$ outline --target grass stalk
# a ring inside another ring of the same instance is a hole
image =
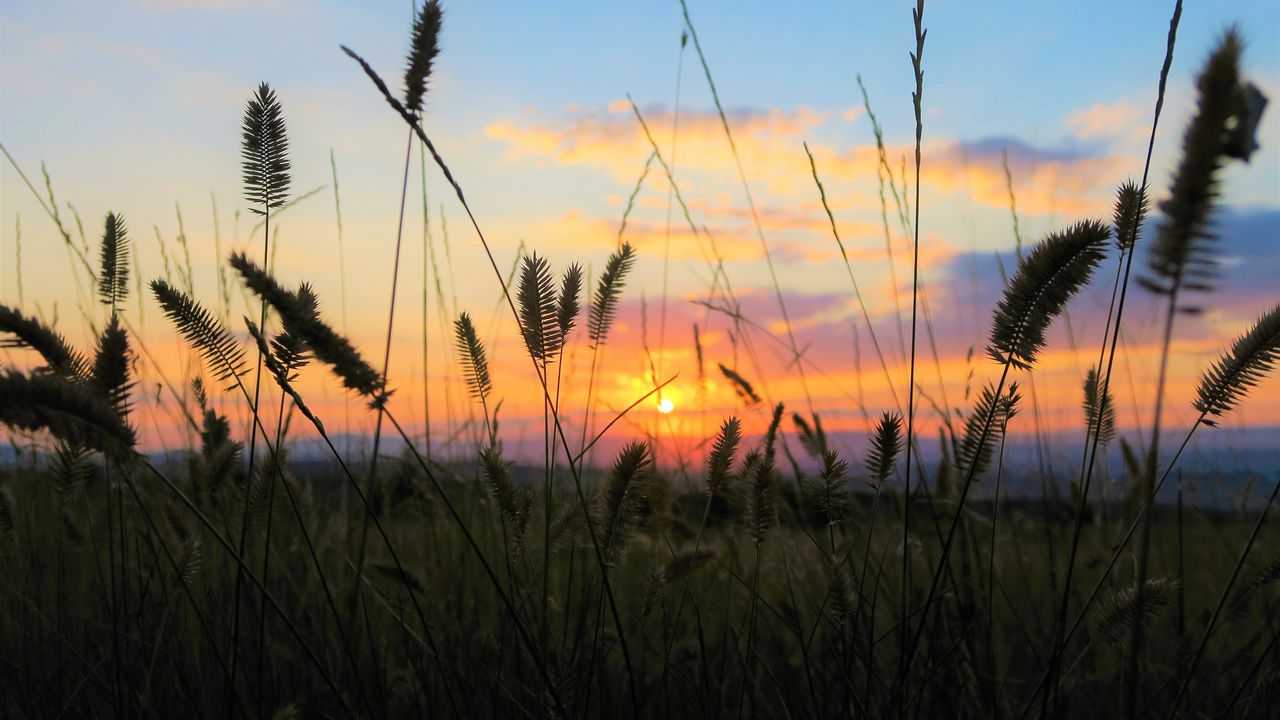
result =
[[[912,297],[910,335],[909,378],[907,390],[906,436],[907,456],[905,465],[903,498],[902,555],[900,613],[902,624],[900,648],[901,663],[895,684],[900,686],[899,718],[905,718],[906,712],[907,678],[919,633],[909,646],[907,642],[908,609],[911,592],[910,532],[912,465],[914,441],[914,401],[916,393],[915,376],[917,329],[917,307],[919,291],[919,238],[921,143],[923,130],[922,115],[923,74],[921,64],[927,30],[923,26],[924,0],[918,0],[912,14],[915,34],[915,51],[910,54],[915,78],[915,89],[912,95],[915,120],[915,218],[913,226],[912,275]],[[950,540],[954,535],[954,522],[939,562],[939,569],[946,567]],[[921,631],[927,616],[931,588],[920,622]],[[1003,389],[1003,376],[996,393],[998,399]],[[933,584],[937,583],[941,573],[935,573]],[[1003,374],[1007,375],[1008,363]]]
[[[395,246],[386,338],[384,348],[384,359],[381,375],[381,394],[384,400],[378,404],[369,469],[364,494],[368,495],[376,486],[382,424],[385,413],[385,401],[388,379],[391,345],[393,332],[405,207],[407,198],[407,185],[414,134],[410,129],[406,142],[405,158]],[[354,620],[364,568],[369,527],[372,513],[364,513],[357,554],[355,579],[350,602],[349,621]]]
[[[1098,413],[1094,427],[1088,430],[1086,436],[1086,460],[1081,462],[1083,477],[1066,569],[1054,643],[1050,660],[1051,690],[1046,696],[1042,714],[1047,713],[1058,690],[1056,677],[1063,650],[1062,627],[1066,619],[1084,515],[1086,510],[1099,446],[1102,413]],[[1108,396],[1135,248],[1139,227],[1135,224],[1132,238],[1117,238],[1125,251],[1117,265],[1115,284],[1119,289],[1118,301],[1114,286],[1101,346],[1106,352],[1106,366],[1103,372],[1101,349],[1098,363],[1101,389],[1099,397],[1104,398]],[[1147,190],[1151,160],[1163,105],[1168,76],[1171,66],[1182,9],[1182,0],[1176,0],[1168,30],[1166,50],[1158,81],[1157,92],[1142,179],[1138,191],[1144,195]]]

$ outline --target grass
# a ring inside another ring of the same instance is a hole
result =
[[[148,456],[137,448],[139,362],[159,368],[124,312],[144,280],[122,216],[106,216],[96,266],[78,214],[79,245],[64,225],[46,173],[46,199],[27,181],[66,244],[82,318],[97,342],[88,352],[73,347],[37,313],[0,306],[0,342],[31,359],[0,374],[0,419],[18,453],[0,472],[0,710],[10,717],[730,717],[1261,717],[1276,703],[1280,541],[1272,513],[1280,483],[1259,510],[1195,507],[1154,502],[1192,436],[1229,413],[1273,371],[1280,349],[1280,307],[1261,310],[1258,321],[1208,368],[1193,399],[1169,396],[1163,380],[1178,317],[1192,291],[1206,298],[1215,261],[1210,232],[1220,175],[1251,152],[1257,92],[1238,72],[1239,33],[1227,32],[1197,81],[1200,104],[1185,133],[1183,158],[1151,242],[1140,237],[1147,182],[1121,186],[1114,222],[1080,219],[1028,246],[1011,274],[993,311],[986,351],[1000,378],[973,394],[968,412],[938,405],[915,384],[918,319],[939,363],[920,260],[924,0],[914,7],[915,199],[909,207],[907,161],[895,177],[873,114],[886,251],[893,252],[885,177],[912,248],[910,333],[897,336],[906,363],[906,402],[880,414],[862,457],[835,448],[812,405],[803,354],[791,329],[774,341],[793,358],[807,415],[774,400],[753,341],[767,334],[742,311],[711,233],[696,223],[666,158],[632,103],[651,150],[626,214],[655,160],[669,184],[668,226],[674,201],[704,253],[710,276],[704,308],[726,315],[735,329],[733,362],[717,365],[745,405],[771,408],[767,432],[752,438],[737,417],[723,418],[699,468],[673,470],[656,463],[657,425],[598,469],[586,461],[599,439],[670,382],[650,359],[650,389],[623,411],[601,416],[593,395],[636,254],[623,236],[593,277],[590,257],[557,271],[537,252],[522,253],[505,277],[455,175],[421,123],[442,13],[433,1],[415,15],[402,99],[356,51],[345,48],[409,132],[381,370],[347,339],[344,280],[341,333],[322,318],[325,304],[308,284],[288,289],[274,277],[271,217],[287,208],[290,167],[283,106],[264,83],[246,108],[243,156],[246,200],[262,219],[262,259],[235,252],[218,272],[212,312],[195,297],[188,244],[178,212],[181,263],[172,263],[162,237],[166,277],[148,280],[149,291],[188,348],[195,379],[154,400],[194,438],[182,461]],[[424,211],[423,333],[432,277],[441,324],[450,329],[472,427],[447,420],[448,437],[411,437],[389,403],[388,370],[409,168],[414,143],[444,174],[487,257],[543,396],[542,464],[523,467],[508,461],[500,428],[501,393],[471,312],[447,306]],[[1081,386],[1086,446],[1069,498],[1020,499],[1002,494],[1006,435],[1016,426],[1051,324],[1099,275],[1113,273],[1112,312]],[[1115,422],[1113,364],[1134,253],[1149,253],[1143,287],[1167,299],[1159,380],[1148,446],[1135,452]],[[365,458],[343,451],[295,384],[301,372],[331,371],[374,420],[373,451]],[[896,381],[869,318],[813,155],[808,166],[889,388]],[[702,47],[686,8],[683,19],[716,105],[765,257],[770,249]],[[1122,446],[1124,497],[1089,496],[1099,447]],[[1200,413],[1170,458],[1159,443],[1166,404],[1187,401]],[[294,462],[288,452],[296,424],[308,424],[329,453],[324,464]],[[245,346],[228,314],[232,281],[260,305]],[[943,417],[936,456],[926,460],[916,422],[918,395]],[[1157,104],[1157,122],[1182,4],[1176,4]],[[564,371],[574,348],[591,352],[586,378]],[[585,383],[585,407],[562,405],[565,386]],[[335,159],[330,153],[340,256],[343,242]],[[666,255],[658,350],[666,351]],[[273,414],[260,390],[263,382],[281,393]],[[246,437],[234,436],[233,413],[248,418]],[[770,261],[770,279],[786,322],[780,283]],[[699,326],[693,327],[701,383],[704,373]],[[570,437],[569,416],[583,417],[581,437]],[[991,498],[974,488],[994,481]]]
[[[751,593],[752,543],[714,500],[698,552],[711,554],[687,576],[688,599],[676,622],[684,584],[660,576],[674,558],[666,541],[692,546],[705,495],[677,495],[667,531],[642,526],[612,574],[628,629],[644,649],[634,656],[648,715],[698,716],[711,707],[733,715],[755,657],[751,715],[811,714],[815,704],[833,714],[884,709],[895,658],[897,565],[883,562],[898,546],[901,520],[885,515],[883,502],[872,525],[873,495],[855,492],[840,523],[829,527],[837,547],[855,559],[851,613],[830,594],[828,528],[811,514],[802,522],[795,490],[785,492],[779,525],[761,546],[758,593]],[[396,481],[379,492],[399,500],[386,516],[388,535],[403,548],[404,578],[384,554],[371,552],[365,585],[371,616],[355,628],[339,628],[326,605],[321,576],[339,586],[355,577],[342,520],[357,524],[361,514],[343,506],[332,475],[294,479],[310,502],[300,510],[322,564],[281,556],[273,592],[297,630],[321,656],[319,668],[286,636],[272,640],[260,684],[256,656],[247,653],[233,713],[262,702],[269,710],[295,704],[309,715],[339,714],[343,703],[324,690],[326,673],[343,687],[347,704],[375,716],[417,715],[423,706],[447,712],[446,685],[478,715],[515,716],[542,706],[531,659],[511,644],[511,619],[430,493],[420,469],[395,467]],[[60,496],[41,469],[21,468],[5,477],[16,520],[5,533],[5,566],[21,581],[4,594],[5,617],[21,620],[6,632],[7,672],[39,680],[8,686],[6,702],[12,710],[65,707],[71,716],[111,715],[100,703],[110,693],[111,675],[98,661],[111,652],[111,615],[93,568],[100,559],[107,490],[97,466],[72,497]],[[121,632],[129,692],[149,708],[198,708],[198,717],[228,712],[216,690],[228,665],[229,616],[217,602],[234,588],[235,563],[183,511],[160,498],[125,506],[139,528],[128,572],[135,579],[135,609]],[[932,666],[929,681],[916,687],[913,705],[1016,716],[1023,711],[1037,683],[1056,607],[1035,598],[1051,598],[1042,512],[1032,504],[1002,508],[992,627],[981,629],[994,643],[981,654],[952,646],[960,629],[979,620],[948,606],[945,635],[926,635],[915,662]],[[566,681],[585,677],[600,590],[590,577],[590,550],[582,537],[556,546],[550,636],[574,716],[629,712],[622,663],[607,633],[602,633],[591,701],[585,704],[586,688]],[[1263,585],[1232,621],[1232,636],[1208,647],[1202,666],[1240,671],[1205,675],[1195,684],[1194,709],[1219,711],[1242,686],[1246,697],[1267,687],[1244,676],[1273,640],[1265,620],[1275,602],[1274,588]],[[1071,713],[1110,712],[1121,655],[1098,635],[1129,584],[1115,578],[1089,613],[1064,657],[1063,693]],[[1182,577],[1187,628],[1204,627],[1197,618],[1211,610],[1232,569],[1219,562],[1223,546],[1241,547],[1251,529],[1245,517],[1192,511],[1182,525],[1191,575]],[[491,500],[458,467],[444,484],[471,523],[483,529],[479,547],[491,558],[507,553]],[[1191,639],[1177,634],[1178,620],[1170,603],[1150,613],[1152,671],[1172,674]],[[1080,586],[1095,585],[1122,527],[1113,522],[1092,527],[1081,550]],[[510,569],[527,617],[537,617],[530,559],[540,555],[541,531],[532,526]],[[238,506],[238,488],[230,481],[201,500],[211,518]],[[423,603],[445,670],[437,668],[410,607],[411,592]],[[275,548],[301,545],[298,520],[278,505]],[[1179,529],[1172,511],[1164,511],[1153,520],[1154,547],[1172,548]],[[345,659],[343,638],[366,632],[373,647],[354,665]],[[1176,558],[1171,550],[1153,557],[1153,577],[1178,577]],[[1063,506],[1050,530],[1061,546],[1070,539],[1070,513]],[[158,520],[158,532],[144,531],[143,510],[188,526],[183,534]],[[937,545],[925,537],[912,556],[921,569],[937,555]],[[753,596],[758,602],[751,656],[745,650]],[[1257,556],[1276,558],[1280,541],[1272,532]],[[990,520],[990,504],[974,504],[974,520]],[[999,704],[992,708],[981,688],[996,687]],[[62,546],[57,559],[42,552]],[[169,565],[167,551],[186,575]]]

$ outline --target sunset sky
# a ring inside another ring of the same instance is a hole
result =
[[[887,199],[894,268],[888,264],[873,131],[856,78],[865,83],[898,188],[914,183],[910,2],[690,2],[689,10],[733,134],[803,362],[796,365],[751,209],[692,40],[683,49],[681,4],[672,2],[446,2],[441,50],[427,96],[425,126],[463,187],[505,276],[521,244],[548,257],[558,272],[578,260],[594,280],[618,241],[623,211],[652,151],[627,99],[633,98],[674,174],[698,231],[692,233],[657,162],[644,176],[623,236],[640,254],[598,372],[599,426],[665,378],[666,415],[652,397],[610,431],[618,439],[650,431],[686,454],[730,412],[760,428],[773,402],[820,415],[828,428],[862,432],[868,416],[905,406],[906,371],[896,308],[909,320],[911,247],[892,194]],[[240,188],[240,116],[251,91],[263,79],[275,86],[287,117],[295,194],[315,193],[279,216],[275,266],[282,281],[315,285],[327,317],[381,366],[407,130],[338,45],[350,45],[398,89],[414,4],[288,0],[130,0],[116,3],[0,1],[0,141],[44,196],[43,162],[63,221],[79,242],[77,213],[94,256],[108,210],[125,215],[144,279],[184,273],[188,255],[195,296],[222,315],[216,248],[262,250]],[[937,408],[966,409],[995,368],[983,351],[1002,272],[1017,266],[1009,183],[1024,245],[1087,216],[1109,220],[1116,186],[1141,175],[1172,2],[1000,2],[927,4],[919,259],[933,333],[920,321],[920,433],[936,438]],[[1244,72],[1272,100],[1252,163],[1227,166],[1218,225],[1223,273],[1203,316],[1178,319],[1167,424],[1182,429],[1195,418],[1190,397],[1201,370],[1280,295],[1280,4],[1187,2],[1150,174],[1154,198],[1164,197],[1193,101],[1193,75],[1224,28],[1238,22],[1246,41]],[[471,436],[462,423],[479,412],[464,396],[449,326],[456,311],[471,312],[493,359],[504,436],[517,453],[541,448],[542,402],[497,282],[467,217],[428,158],[425,175],[430,239],[439,265],[430,269],[426,367],[433,443]],[[82,348],[93,345],[80,308],[103,320],[53,224],[7,159],[0,171],[0,301],[49,320]],[[1055,328],[1039,369],[1018,379],[1035,407],[1012,432],[1031,432],[1036,414],[1046,433],[1081,432],[1080,383],[1096,354],[1116,267],[1113,255]],[[424,421],[424,175],[414,146],[391,366],[394,410],[421,433]],[[1127,313],[1115,393],[1123,427],[1149,426],[1157,363],[1156,298],[1135,288]],[[194,377],[196,364],[149,297],[132,297],[125,310],[171,383]],[[1209,443],[1280,441],[1280,380],[1272,378],[1225,423]],[[317,366],[300,383],[329,428],[354,433],[370,427],[370,416]],[[158,374],[144,357],[135,422],[149,448],[186,443],[172,410],[156,409]],[[592,352],[578,336],[563,368],[565,422],[579,433]],[[707,309],[712,238],[748,325],[740,335],[726,314]],[[810,173],[804,142],[813,153],[872,324],[867,329]],[[745,408],[716,364],[736,368],[763,398]],[[237,333],[257,307],[233,284],[228,315]],[[343,226],[339,246],[331,157],[335,163]],[[700,382],[693,337],[699,327],[706,374]],[[896,399],[871,343],[873,331],[883,351]],[[1144,263],[1154,224],[1140,242],[1135,270]],[[25,366],[28,356],[3,349],[5,361]]]

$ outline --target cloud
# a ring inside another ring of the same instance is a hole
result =
[[[967,191],[975,203],[1005,210],[1010,203],[1005,163],[1006,153],[1020,215],[1097,213],[1108,208],[1113,184],[1133,159],[1087,147],[1038,147],[1012,137],[989,137],[970,141],[936,139],[925,141],[921,183],[927,190],[947,195]],[[840,125],[856,118],[856,113],[799,108],[790,111],[775,109],[733,109],[726,114],[746,175],[776,200],[812,199],[815,189],[802,143],[809,141],[821,179],[833,184],[828,193],[835,200],[855,194],[870,198],[878,183],[879,153],[871,142],[846,144],[831,141],[829,137],[851,135]],[[485,128],[484,135],[503,144],[510,159],[600,169],[623,187],[632,186],[652,146],[627,102],[613,102],[604,110],[581,110],[558,120],[531,118],[495,121]],[[698,189],[733,189],[738,169],[718,114],[713,111],[681,111],[674,153],[672,127],[677,118],[665,108],[647,108],[641,111],[651,135],[669,163],[674,159],[676,177]],[[897,187],[904,186],[902,159],[915,154],[913,145],[889,145],[885,153]],[[1106,126],[1107,119],[1086,114],[1071,122],[1091,137]],[[655,165],[649,182],[664,185],[661,168]],[[851,193],[851,184],[858,184],[859,193]]]
[[[1127,138],[1131,136],[1136,127],[1144,134],[1148,131],[1139,122],[1142,114],[1132,102],[1123,99],[1109,104],[1099,103],[1070,113],[1064,121],[1073,136],[1082,140]]]
[[[631,244],[642,258],[657,259],[668,253],[673,262],[689,262],[709,268],[718,261],[730,264],[753,264],[764,260],[764,250],[750,209],[725,197],[693,199],[687,202],[697,227],[692,229],[677,207],[668,223],[665,196],[652,195],[638,199],[635,212],[628,218],[621,239]],[[833,241],[830,221],[817,201],[806,203],[758,207],[756,213],[772,260],[781,263],[843,263],[839,246]],[[545,238],[544,244],[553,242],[558,249],[595,250],[613,247],[619,240],[620,218],[595,216],[574,209],[551,221],[524,223],[524,229],[532,238]],[[875,221],[837,217],[836,221],[847,259],[857,267],[877,266],[885,260],[883,227],[878,217]],[[932,249],[922,252],[922,264],[930,264],[939,251]]]
[[[602,112],[594,108],[569,114],[563,121],[500,120],[485,127],[484,136],[507,144],[507,155],[513,159],[541,158],[559,165],[602,168],[618,182],[633,183],[640,167],[652,148],[628,101],[614,101]],[[794,110],[739,108],[725,112],[743,163],[753,177],[773,177],[780,168],[790,173],[804,169],[801,142],[808,133],[827,124],[839,113],[802,108]],[[680,178],[691,172],[725,173],[735,166],[719,115],[713,111],[681,110],[673,153],[673,127],[678,119],[670,110],[653,106],[640,111],[653,138]]]
[[[972,141],[933,140],[925,142],[922,150],[921,185],[945,196],[966,191],[974,203],[993,208],[1008,209],[1011,203],[1009,184],[1013,184],[1014,202],[1020,215],[1095,214],[1109,208],[1113,183],[1132,162],[1122,155],[1066,148],[1038,147],[1012,137],[988,137]],[[873,146],[859,146],[842,151],[814,148],[823,177],[854,181],[874,175],[879,155]],[[911,157],[915,148],[908,146],[888,146],[885,153],[897,185],[903,186],[902,166],[894,163],[893,158]],[[904,169],[909,175],[913,168],[908,166]]]
[[[967,187],[976,202],[995,207],[1007,207],[1014,201],[1020,214],[1050,214],[1063,213],[1076,216],[1096,214],[1107,211],[1111,207],[1113,187],[1131,162],[1123,156],[1074,150],[1035,147],[1017,139],[1000,137],[950,145],[930,156],[928,165],[922,172],[922,179],[943,191],[957,192]],[[1011,201],[1009,186],[1012,181],[1014,197]]]
[[[623,237],[644,258],[661,258],[668,250],[672,261],[711,265],[718,260],[727,263],[753,263],[763,259],[763,250],[759,239],[749,221],[735,218],[732,224],[709,228],[704,225],[694,231],[682,220],[674,218],[669,228],[662,216],[651,218],[629,218]],[[536,235],[555,238],[557,248],[596,249],[613,247],[618,239],[619,221],[611,218],[589,217],[578,211],[570,211],[542,229],[535,225],[529,227]],[[771,255],[779,261],[827,262],[838,258],[838,251],[832,242],[821,246],[810,241],[769,236],[768,243]],[[875,253],[859,251],[855,256],[875,260]]]

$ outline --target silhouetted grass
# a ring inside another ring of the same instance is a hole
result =
[[[234,251],[227,262],[261,311],[243,320],[251,348],[227,318],[229,283],[218,282],[214,309],[194,298],[189,258],[148,283],[152,295],[196,362],[196,379],[180,390],[158,374],[193,441],[182,461],[158,461],[138,449],[140,361],[161,372],[126,318],[131,252],[122,217],[110,214],[100,242],[96,272],[59,215],[46,173],[47,200],[29,185],[64,238],[92,350],[79,351],[37,313],[0,305],[0,347],[25,354],[29,368],[0,371],[0,420],[18,443],[39,448],[0,468],[0,710],[10,717],[1262,717],[1275,703],[1277,637],[1271,621],[1280,593],[1280,539],[1267,523],[1279,484],[1258,514],[1156,505],[1154,499],[1199,427],[1213,428],[1273,371],[1280,352],[1280,307],[1271,307],[1209,367],[1188,402],[1200,414],[1171,458],[1161,458],[1158,440],[1175,318],[1189,291],[1206,292],[1215,258],[1208,238],[1220,174],[1249,156],[1258,92],[1239,73],[1240,37],[1227,32],[1198,80],[1199,103],[1157,239],[1145,249],[1140,239],[1146,182],[1121,186],[1113,226],[1086,219],[1051,233],[1022,252],[991,319],[986,355],[999,370],[963,413],[942,397],[938,460],[926,464],[915,424],[917,319],[934,340],[920,265],[924,0],[914,6],[915,210],[908,205],[905,158],[900,193],[874,117],[883,226],[891,253],[886,183],[913,240],[906,411],[894,392],[859,458],[834,447],[808,396],[807,415],[773,398],[750,340],[760,321],[743,315],[712,234],[698,226],[637,106],[631,104],[651,148],[637,191],[655,160],[697,243],[706,243],[711,274],[703,306],[730,318],[750,362],[717,365],[744,406],[771,408],[767,430],[752,437],[737,416],[706,441],[702,468],[672,470],[648,440],[631,441],[599,471],[587,454],[629,412],[671,382],[650,363],[653,388],[596,430],[594,389],[637,254],[622,236],[593,283],[578,263],[559,273],[537,252],[519,253],[505,278],[456,177],[422,125],[423,101],[442,30],[439,4],[429,1],[415,16],[402,101],[366,61],[346,49],[415,137],[461,201],[495,274],[543,398],[542,462],[537,468],[508,460],[500,430],[501,387],[471,312],[446,305],[433,243],[424,236],[423,333],[430,279],[463,383],[484,425],[448,438],[412,438],[387,401],[400,235],[381,370],[324,317],[324,304],[309,283],[286,287],[271,266],[271,216],[283,209],[290,180],[283,114],[272,90],[260,86],[245,111],[242,156],[246,199],[262,217],[262,262]],[[1118,249],[1110,317],[1080,390],[1087,445],[1070,501],[1002,499],[1004,440],[1021,419],[1021,389],[1046,349],[1049,327]],[[1144,458],[1115,426],[1113,355],[1134,252],[1151,256],[1146,285],[1168,300],[1151,444]],[[369,464],[336,447],[323,419],[296,385],[300,375],[323,367],[378,417]],[[1118,439],[1125,456],[1123,501],[1088,499],[1097,448]],[[328,453],[323,465],[289,458],[290,424],[308,422]],[[870,321],[812,153],[808,163],[870,332]],[[732,149],[732,133],[688,13],[683,15]],[[259,390],[263,367],[281,396],[273,426]],[[585,378],[561,372],[575,347],[591,350]],[[770,256],[745,171],[733,149],[765,259]],[[404,450],[398,458],[378,457],[383,422]],[[806,371],[788,321],[786,339],[772,339]],[[225,412],[244,411],[248,438],[237,437]],[[895,379],[874,332],[870,335],[891,390]],[[693,325],[700,386],[705,381],[702,337]],[[571,446],[564,421],[581,417],[581,437]],[[995,474],[994,498],[973,487]]]

